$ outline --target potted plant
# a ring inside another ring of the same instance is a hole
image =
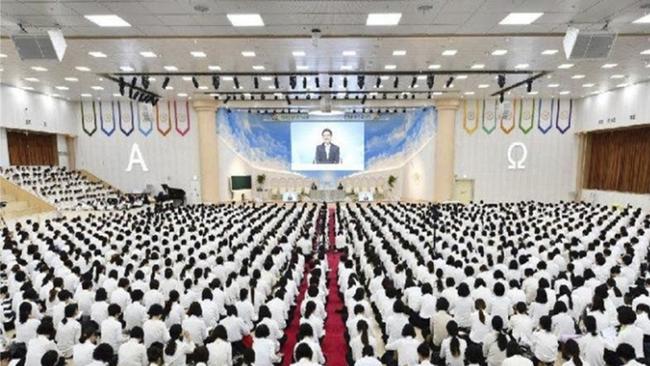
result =
[[[266,178],[265,174],[261,174],[256,176],[257,186],[258,184],[257,191],[260,192],[263,190],[263,186],[265,182]]]
[[[397,180],[397,177],[390,175],[388,178],[387,183],[390,188],[391,192]]]

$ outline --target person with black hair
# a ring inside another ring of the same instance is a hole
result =
[[[362,319],[358,319],[356,325],[354,332],[354,337],[351,333],[350,347],[352,355],[352,360],[356,361],[357,360],[363,357],[363,349],[368,346],[372,347],[374,351],[378,349],[378,342],[376,338],[372,335],[370,333],[369,325],[368,321]]]
[[[635,325],[637,318],[636,314],[630,307],[624,306],[618,309],[618,322],[620,326],[616,340],[616,344],[628,344],[634,347],[637,357],[644,358],[644,342],[643,344],[644,336],[643,331]]]
[[[49,351],[58,351],[57,346],[53,339],[54,339],[56,331],[52,325],[51,320],[52,319],[46,318],[40,324],[37,329],[37,336],[29,341],[27,344],[27,351],[25,359],[25,366],[41,366],[41,360],[44,354]]]
[[[418,360],[419,361],[418,366],[434,366],[431,362],[431,350],[429,346],[426,342],[422,342],[417,348]],[[479,353],[480,355],[480,350]]]
[[[547,315],[543,315],[539,321],[539,330],[533,333],[531,348],[536,359],[543,364],[549,364],[554,363],[557,357],[558,343],[558,339],[552,332],[552,323],[551,318]]]
[[[298,335],[298,343],[294,347],[294,360],[301,360],[297,353],[300,348],[304,348],[305,345],[309,347],[311,352],[312,358],[313,363],[324,364],[326,360],[324,356],[319,342],[314,335],[313,330],[309,324],[306,323],[299,326]]]
[[[575,323],[571,315],[569,315],[567,305],[563,302],[559,301],[554,304],[552,315],[552,330],[555,335],[560,339],[564,337],[575,335],[576,332],[575,327]]]
[[[118,354],[118,366],[147,366],[147,349],[143,343],[144,335],[142,328],[138,327],[133,327],[129,333],[129,339],[119,347]]]
[[[483,341],[482,348],[482,352],[486,360],[487,366],[497,366],[501,364],[506,357],[506,353],[507,345],[510,340],[510,336],[505,332],[503,320],[498,315],[491,318],[491,332],[486,335]]]
[[[439,297],[436,302],[436,311],[434,315],[430,319],[431,326],[432,342],[435,347],[440,347],[444,339],[448,337],[447,328],[447,324],[454,319],[449,315],[448,311],[449,307],[449,302],[443,297]]]
[[[233,362],[233,352],[231,343],[228,340],[228,336],[226,328],[221,325],[219,325],[211,331],[209,336],[206,340],[206,346],[204,347],[209,353],[209,359],[207,362],[207,366],[232,366]],[[201,347],[197,347],[198,351]],[[196,359],[196,351],[195,353],[195,361]]]
[[[270,338],[270,332],[268,326],[259,323],[255,330],[255,335],[252,348],[255,355],[255,366],[272,366],[276,363],[282,361],[282,354],[278,353],[280,346],[279,342]]]
[[[410,366],[418,363],[418,355],[417,350],[421,342],[416,339],[415,330],[411,324],[405,324],[401,333],[401,337],[388,342],[385,346],[386,351],[395,351],[397,354],[397,366]]]
[[[448,337],[444,339],[441,345],[439,357],[444,360],[446,366],[463,366],[465,362],[465,352],[467,348],[467,342],[459,336],[459,328],[457,322],[453,321],[448,322],[446,328]]]
[[[33,306],[29,301],[25,301],[20,304],[17,320],[15,328],[15,337],[14,341],[17,343],[26,343],[37,336],[37,330],[42,322],[33,315]]]
[[[93,351],[95,350],[99,336],[99,331],[98,333],[99,326],[95,323],[89,320],[82,328],[82,334],[79,340],[79,343],[75,344],[73,348],[73,362],[75,366],[88,366],[93,360]]]
[[[164,364],[163,349],[163,345],[158,342],[154,342],[146,351],[146,357],[148,361],[148,366],[163,366]]]
[[[527,313],[527,305],[523,302],[517,302],[514,307],[514,314],[509,318],[508,327],[511,331],[511,335],[516,341],[530,346],[530,343],[535,325],[531,317]]]
[[[57,327],[56,342],[59,350],[64,358],[71,358],[73,354],[72,351],[74,345],[78,343],[82,332],[82,326],[76,319],[79,314],[78,305],[73,303],[65,306],[65,317]]]
[[[144,335],[144,343],[145,347],[150,347],[155,342],[164,344],[168,342],[170,338],[168,329],[162,320],[163,308],[160,304],[154,304],[148,310],[149,319],[145,321],[142,328]]]
[[[98,324],[101,324],[104,320],[108,318],[108,310],[109,304],[107,300],[108,296],[107,292],[104,288],[100,287],[95,293],[95,302],[92,304],[91,309],[90,318]]]
[[[637,360],[637,356],[635,352],[634,346],[624,343],[618,345],[616,349],[616,353],[622,366],[643,366],[643,364]]]
[[[475,311],[471,314],[472,322],[470,329],[469,337],[472,342],[478,344],[482,344],[485,336],[489,334],[491,330],[490,323],[491,325],[491,319],[485,310],[487,306],[484,300],[479,298],[475,300],[474,305]]]
[[[171,326],[169,331],[170,335],[170,339],[165,346],[163,352],[164,363],[168,366],[184,366],[187,361],[187,356],[194,352],[196,346],[194,342],[192,342],[189,332],[183,330],[182,326],[179,324],[175,324]]]
[[[307,323],[311,326],[314,331],[315,337],[320,340],[325,336],[324,324],[324,320],[318,316],[316,312],[317,308],[316,302],[312,300],[308,300],[305,307],[305,310],[300,320],[300,324]]]
[[[581,366],[586,365],[590,366],[582,359],[580,350],[579,345],[576,341],[572,339],[568,339],[562,346],[562,356],[563,360],[567,360],[565,361],[562,366]]]
[[[39,364],[42,366],[64,366],[65,364],[65,358],[61,357],[57,351],[51,350],[45,353],[41,359],[41,363]]]
[[[355,362],[353,366],[382,366],[382,364],[375,356],[374,349],[369,345],[363,348],[362,353],[362,357]]]
[[[291,366],[317,366],[321,364],[313,361],[314,356],[313,352],[311,348],[308,344],[304,343],[299,343],[296,348],[294,355],[294,360],[297,362],[292,363]]]
[[[192,302],[187,312],[187,318],[183,321],[182,326],[183,329],[187,330],[192,340],[196,345],[200,346],[204,345],[204,340],[208,335],[208,330],[204,321],[203,316],[201,304],[198,302]]]
[[[108,308],[108,318],[103,321],[100,326],[100,330],[102,338],[102,342],[110,344],[113,350],[118,350],[124,339],[122,323],[119,319],[121,315],[121,309],[119,305],[115,304],[110,304]]]
[[[522,356],[522,351],[519,345],[515,342],[509,342],[507,348],[506,355],[507,353],[507,358],[502,362],[501,366],[534,366],[532,361]]]
[[[124,316],[125,326],[124,330],[128,332],[135,327],[142,327],[144,323],[147,319],[147,311],[146,307],[142,304],[142,300],[144,295],[141,289],[136,289],[131,291],[130,295],[131,301],[126,307],[124,312]]]
[[[596,319],[592,316],[586,316],[583,322],[586,333],[577,340],[581,353],[581,358],[585,360],[586,364],[593,366],[605,366],[605,361],[604,359],[606,343],[597,328],[597,324]]]

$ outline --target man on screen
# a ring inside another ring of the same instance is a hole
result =
[[[315,164],[340,164],[340,150],[338,146],[331,143],[332,136],[332,132],[329,128],[325,128],[321,134],[323,140],[322,144],[317,145],[316,149],[315,160]]]

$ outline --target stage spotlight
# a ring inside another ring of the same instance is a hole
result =
[[[432,95],[430,91],[427,95],[427,99],[431,99]]]
[[[501,89],[502,88],[505,86],[506,82],[506,76],[502,74],[499,74],[497,78],[498,85]]]
[[[406,113],[406,109],[405,107],[402,111],[402,113]]]
[[[402,99],[407,99],[408,98],[408,94],[403,94],[402,97]]]
[[[133,77],[131,81],[131,88],[135,88],[136,86],[137,81],[137,77]]]
[[[348,84],[348,82],[347,77],[344,77],[343,80],[343,87],[346,88],[347,88]]]
[[[373,101],[374,100],[376,99],[376,95],[374,93],[372,96]]]
[[[446,88],[449,88],[452,84],[454,80],[454,77],[452,76],[450,76],[445,85]]]
[[[384,92],[382,99],[386,100],[387,98],[387,94],[385,93]]]
[[[307,87],[307,78],[305,77],[303,77],[302,85],[303,89],[306,89]]]
[[[159,98],[153,98],[152,103],[153,106],[156,106],[158,104],[159,100]]]
[[[238,78],[235,76],[233,79],[234,85],[236,89],[240,89],[240,84]]]
[[[143,93],[141,93],[139,98],[138,99],[139,102],[144,102],[145,100],[148,96],[147,94]]]
[[[533,82],[533,80],[528,80],[526,84],[527,84],[527,91],[529,94],[532,90]]]
[[[215,75],[213,76],[212,77],[212,84],[214,89],[217,90],[219,89],[220,85],[220,77],[216,75]]]
[[[329,79],[328,83],[330,90],[333,86],[333,77],[330,76]]]
[[[141,83],[144,89],[148,89],[150,85],[149,81],[149,77],[144,75],[141,78]]]
[[[254,85],[254,89],[259,89],[259,81],[257,76],[255,76],[253,80]]]
[[[381,84],[381,77],[377,77],[375,85],[376,88],[380,88]]]
[[[499,95],[499,99],[500,103],[503,103],[504,101],[504,93],[500,93]]]
[[[169,77],[165,77],[165,78],[162,84],[162,88],[163,90],[166,89],[170,81],[170,78]]]
[[[296,76],[292,75],[289,78],[289,82],[291,89],[295,89],[297,84]]]
[[[319,78],[318,76],[314,78],[316,79],[314,80],[316,88],[319,88],[320,86]]]
[[[415,94],[412,94],[411,97],[411,99],[415,99]]]
[[[429,89],[432,89],[434,85],[434,76],[435,75],[431,74],[427,76],[427,85]]]
[[[399,84],[399,78],[397,77],[395,77],[393,85],[393,88],[398,88]]]
[[[231,96],[229,95],[227,95],[225,101],[224,100],[224,105],[226,105],[229,101],[231,98]]]
[[[291,105],[291,101],[288,95],[286,95],[285,98],[288,105]]]
[[[411,88],[415,88],[415,86],[417,83],[417,77],[415,76],[413,76],[411,84]]]
[[[311,94],[307,94],[306,98],[307,100],[311,100]]]
[[[358,89],[363,89],[365,84],[365,77],[364,75],[360,75],[358,76],[357,77],[357,86],[360,88]]]
[[[265,94],[261,94],[260,96],[261,100],[265,100],[266,99]]]
[[[131,96],[130,94],[130,98],[137,101],[140,94],[140,92],[139,91],[135,91]],[[132,88],[131,90],[133,90]]]
[[[362,99],[361,104],[363,105],[365,104],[367,99],[367,95],[364,94]]]
[[[124,96],[125,92],[125,82],[123,77],[120,77],[119,80],[119,90],[121,95]]]
[[[196,89],[197,87],[198,89],[199,85],[197,78],[194,76],[192,76],[192,83]]]
[[[276,75],[274,78],[274,85],[275,89],[279,89],[280,88],[279,79]]]

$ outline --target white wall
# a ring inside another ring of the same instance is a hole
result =
[[[0,167],[5,167],[9,166],[9,155],[7,137],[5,128],[0,127]]]

